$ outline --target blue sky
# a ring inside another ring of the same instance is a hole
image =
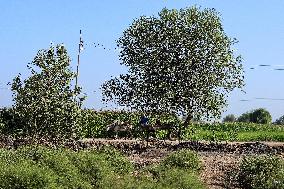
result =
[[[246,93],[236,90],[230,94],[228,110],[223,115],[231,113],[238,115],[252,109],[262,107],[270,111],[274,120],[284,114],[284,101],[276,99],[284,99],[284,71],[273,70],[277,68],[284,68],[284,0],[252,0],[248,1],[238,0],[231,1],[217,0],[204,1],[184,0],[108,0],[101,1],[97,0],[72,1],[68,0],[44,0],[40,1],[30,0],[21,1],[17,0],[0,0],[0,66],[0,106],[10,106],[12,102],[11,92],[7,89],[5,84],[12,80],[18,73],[22,73],[22,77],[26,78],[29,73],[26,67],[27,63],[32,61],[38,50],[48,48],[51,42],[65,44],[73,61],[72,67],[75,68],[80,29],[82,29],[85,48],[81,55],[81,62],[79,83],[88,96],[85,106],[97,109],[106,107],[101,102],[100,85],[111,77],[126,71],[119,63],[118,54],[114,49],[116,45],[115,40],[119,38],[124,30],[131,24],[134,19],[142,15],[150,16],[155,15],[164,7],[178,9],[196,5],[205,8],[214,8],[221,13],[224,27],[227,34],[231,37],[235,37],[240,41],[235,47],[244,59],[243,63],[245,68],[245,79],[246,85],[244,89]],[[94,47],[93,43],[103,44],[108,50]],[[254,66],[261,64],[271,64],[271,67]],[[258,99],[254,98],[269,98],[277,100]],[[253,71],[250,67],[256,67]],[[245,99],[250,101],[240,101]]]

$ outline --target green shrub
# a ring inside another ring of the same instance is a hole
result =
[[[202,182],[200,181],[196,172],[184,169],[166,167],[158,165],[153,167],[147,168],[144,172],[139,175],[135,176],[131,175],[117,176],[108,177],[102,187],[106,189],[110,188],[117,189],[131,189],[135,188],[144,189],[170,189],[174,188],[193,189],[203,189],[205,188]],[[156,175],[152,174],[156,171]]]
[[[270,124],[272,120],[271,114],[265,109],[263,108],[260,108],[253,110],[242,114],[238,119],[239,122],[244,122],[248,123],[249,122],[261,124]]]
[[[235,122],[237,119],[235,115],[234,114],[230,114],[228,115],[223,118],[223,122]]]
[[[101,150],[84,150],[76,152],[66,149],[52,149],[40,146],[26,146],[21,147],[16,150],[0,150],[0,188],[51,188],[65,188],[79,188],[83,189],[96,188],[106,189],[111,188],[117,189],[124,188],[161,188],[196,188],[194,189],[204,188],[203,184],[199,181],[197,171],[200,166],[197,155],[189,151],[182,151],[176,152],[166,158],[161,165],[149,167],[136,176],[133,171],[133,165],[119,152],[112,148],[104,148]],[[175,167],[170,167],[172,165]]]
[[[284,115],[281,116],[281,117],[276,120],[273,124],[280,125],[284,125]]]
[[[68,157],[69,154],[73,154],[74,152],[70,150],[64,149],[58,149],[56,150],[40,146],[28,146],[20,148],[16,152],[17,156],[28,160],[32,160],[34,163],[40,167],[46,167],[50,169],[56,176],[56,185],[61,187],[76,188],[91,188],[91,184],[85,181],[78,169],[72,162]]]
[[[6,135],[13,135],[11,136],[19,135],[20,133],[21,127],[24,125],[23,120],[22,120],[17,116],[12,108],[1,108],[0,111],[0,133]]]
[[[247,189],[283,189],[284,187],[284,161],[277,157],[271,156],[261,156],[257,157],[248,157],[243,159],[241,163],[238,178],[241,187]]]
[[[5,189],[23,189],[27,188],[40,189],[47,188],[45,189],[54,188],[58,188],[55,181],[56,181],[56,176],[51,170],[46,167],[40,167],[34,164],[32,161],[28,160],[23,160],[13,164],[6,164],[2,162],[0,164],[1,171],[0,174],[0,188]]]
[[[121,174],[125,174],[130,172],[133,171],[133,165],[122,153],[117,150],[113,148],[105,148],[100,151],[100,152],[103,158],[104,157],[107,162],[109,162],[110,166],[113,170],[115,172]]]
[[[69,159],[70,159],[72,164],[78,169],[80,175],[94,187],[99,187],[103,178],[109,173],[111,174],[110,167],[109,169],[108,164],[102,156],[97,153],[90,151],[79,151],[79,152],[67,154]]]
[[[196,153],[189,150],[180,150],[173,153],[168,156],[163,160],[162,165],[168,167],[172,167],[184,169],[193,170],[195,171],[200,170],[201,166],[201,161],[200,163],[199,157]]]

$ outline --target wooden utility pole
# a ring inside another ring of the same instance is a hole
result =
[[[83,51],[83,46],[82,33],[80,29],[80,38],[78,50],[77,61],[76,77],[75,84],[75,89],[77,89],[78,85],[79,68],[80,60],[80,54],[82,49]]]

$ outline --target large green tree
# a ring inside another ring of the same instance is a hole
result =
[[[80,88],[73,89],[71,83],[75,76],[75,75],[69,68],[71,62],[66,49],[63,45],[57,45],[56,47],[52,46],[48,49],[39,51],[32,62],[27,66],[31,72],[30,77],[22,81],[19,75],[13,79],[12,90],[14,94],[14,103],[13,107],[16,116],[20,118],[21,122],[17,129],[23,136],[30,136],[34,138],[45,138],[55,140],[66,138],[74,137],[79,127],[80,115],[80,108],[82,101],[82,99],[77,98],[80,93]]]
[[[266,109],[262,108],[258,108],[258,109],[253,110],[249,112],[243,113],[238,119],[239,122],[249,122],[261,124],[270,124],[272,120],[272,117],[270,113]]]
[[[121,50],[120,55],[121,64],[126,65],[128,69],[128,73],[112,79],[104,83],[102,87],[104,96],[103,101],[113,101],[120,105],[145,112],[151,112],[155,111],[179,114],[186,116],[184,126],[187,126],[191,119],[195,117],[203,117],[209,118],[219,117],[222,110],[226,105],[226,100],[229,92],[236,88],[241,88],[243,85],[243,72],[240,56],[235,55],[233,45],[238,41],[227,36],[224,31],[219,13],[212,9],[202,9],[195,7],[191,7],[185,9],[173,10],[164,9],[156,16],[147,17],[143,16],[135,20],[129,28],[125,30],[122,36],[118,41],[118,46]]]

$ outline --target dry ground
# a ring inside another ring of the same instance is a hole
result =
[[[284,143],[276,142],[263,142],[259,143],[243,142],[232,142],[230,143],[220,143],[229,146],[232,152],[222,151],[225,149],[221,147],[219,151],[217,146],[215,150],[211,151],[204,147],[198,147],[197,151],[200,156],[203,166],[201,173],[201,180],[207,185],[209,189],[238,188],[235,184],[229,182],[228,175],[233,175],[232,171],[237,169],[241,160],[245,156],[250,155],[271,153],[270,148],[277,148],[281,149],[274,154],[284,157]],[[162,159],[174,150],[179,149],[164,147],[161,145],[156,146],[155,143],[158,141],[148,142],[149,146],[138,152],[136,150],[135,152],[130,150],[127,154],[129,159],[137,166],[140,167],[151,164],[160,162]],[[120,144],[132,143],[137,144],[137,140],[116,140],[94,139],[87,139],[86,141],[90,140],[98,142],[111,144],[122,143]],[[164,141],[165,145],[163,146],[174,146],[179,144],[178,141]],[[202,142],[201,144],[206,144],[211,145],[206,142]],[[193,145],[200,145],[193,143]],[[236,151],[232,151],[235,148]],[[186,145],[187,147],[191,145]],[[145,145],[145,141],[143,144]]]

